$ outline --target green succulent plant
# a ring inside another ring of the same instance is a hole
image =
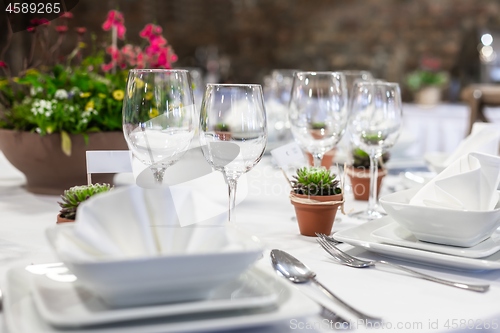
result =
[[[334,173],[322,167],[304,167],[299,169],[298,169],[291,182],[294,193],[305,195],[315,195],[322,196],[333,195],[343,193],[339,185],[339,181]]]
[[[219,123],[215,125],[215,129],[216,131],[225,132],[229,132],[230,130],[229,125],[228,125],[224,123]]]
[[[92,184],[90,185],[75,186],[64,191],[63,195],[61,195],[62,202],[58,202],[61,208],[60,212],[60,216],[67,219],[75,219],[76,217],[77,210],[80,204],[81,203],[96,194],[106,192],[113,188],[110,184]]]
[[[370,167],[370,160],[369,156],[366,152],[359,148],[354,148],[352,151],[352,156],[353,160],[352,162],[352,166],[356,168],[362,168],[369,169]],[[384,164],[388,161],[390,156],[388,152],[386,152],[382,154],[382,161]],[[379,162],[378,167],[379,169],[383,167],[384,166],[380,163]]]

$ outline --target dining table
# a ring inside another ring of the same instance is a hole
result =
[[[256,166],[242,177],[238,184],[236,212],[236,218],[232,223],[245,232],[258,238],[264,249],[261,258],[254,264],[310,301],[292,305],[295,310],[289,317],[281,315],[274,320],[272,315],[264,322],[230,326],[224,325],[225,318],[220,319],[220,328],[216,322],[204,328],[193,322],[193,331],[266,332],[330,332],[334,330],[359,332],[372,331],[416,332],[461,332],[470,330],[500,332],[500,269],[481,265],[481,259],[477,259],[479,267],[460,267],[460,263],[449,265],[442,261],[422,260],[417,256],[408,258],[370,250],[370,239],[365,241],[365,246],[353,246],[343,242],[337,246],[350,254],[366,259],[383,259],[440,278],[478,284],[490,284],[489,291],[482,293],[459,289],[418,278],[400,271],[380,266],[373,268],[353,268],[338,263],[321,248],[314,237],[303,236],[299,232],[294,210],[289,198],[290,186],[281,169],[277,167],[271,155],[266,154]],[[48,242],[46,235],[47,228],[55,227],[59,196],[33,194],[24,189],[25,177],[0,154],[0,289],[4,295],[2,312],[0,313],[1,333],[13,332],[6,323],[14,295],[8,280],[9,273],[14,269],[57,262],[57,257]],[[275,272],[271,264],[270,253],[274,249],[285,251],[297,258],[315,272],[318,280],[348,304],[368,314],[383,318],[381,322],[372,323],[359,319],[340,304],[326,296],[316,285],[308,283],[294,284]],[[349,217],[349,213],[366,208],[367,202],[354,200],[348,181],[342,177],[342,165],[337,165],[335,170],[344,181],[345,200],[343,211],[338,212],[332,231],[333,235],[377,223]],[[387,165],[389,172],[383,182],[380,197],[413,186],[403,177],[404,172],[429,173],[424,162],[411,165],[395,158]],[[115,187],[134,186],[134,175],[125,173],[115,175]],[[14,321],[32,320],[23,316],[23,312],[17,312]],[[342,318],[333,317],[333,312]],[[83,332],[94,332],[90,329]],[[219,173],[221,184],[223,179]]]

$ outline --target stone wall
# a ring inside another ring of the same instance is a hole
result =
[[[219,81],[248,82],[261,83],[265,75],[275,68],[292,68],[312,70],[367,69],[379,78],[403,83],[406,74],[419,66],[422,57],[429,56],[439,59],[443,69],[447,71],[462,85],[479,80],[478,33],[485,28],[495,29],[500,27],[500,1],[496,0],[107,0],[80,0],[80,4],[74,9],[75,24],[88,26],[91,30],[100,31],[100,24],[104,21],[107,10],[116,8],[124,12],[129,40],[138,41],[137,34],[146,23],[155,22],[163,27],[166,36],[180,58],[177,66],[192,66],[205,67],[211,58],[213,64],[219,64],[221,72]],[[450,100],[457,97],[449,95]]]

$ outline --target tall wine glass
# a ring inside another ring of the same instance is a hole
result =
[[[399,137],[402,123],[402,105],[400,88],[397,83],[382,82],[378,81],[375,82],[357,81],[354,85],[351,98],[351,111],[348,124],[348,129],[351,136],[352,143],[356,146],[367,152],[370,158],[370,184],[368,208],[363,211],[351,214],[351,216],[357,217],[363,219],[376,219],[381,217],[386,214],[378,211],[377,189],[378,161],[383,152],[393,146]]]
[[[340,140],[345,130],[348,116],[347,101],[347,89],[345,76],[339,72],[296,72],[294,78],[289,108],[289,120],[293,136],[299,145],[313,156],[314,166],[319,167],[324,154],[335,147]]]
[[[187,150],[193,137],[196,126],[195,106],[190,76],[188,70],[140,69],[134,69],[129,72],[127,87],[123,104],[123,130],[126,141],[130,150],[137,159],[148,166],[152,170],[157,186],[162,183],[166,168],[178,161]]]
[[[221,171],[228,186],[229,202],[228,219],[234,221],[233,217],[237,184],[239,177],[253,168],[262,158],[267,142],[267,134],[266,115],[263,98],[262,87],[256,84],[207,84],[203,98],[200,116],[200,143],[205,158],[214,170]]]

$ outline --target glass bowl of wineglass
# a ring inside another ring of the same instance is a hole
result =
[[[294,138],[301,148],[313,155],[314,166],[319,167],[325,153],[333,149],[340,140],[345,131],[348,117],[348,105],[346,80],[344,74],[337,72],[296,72],[294,77],[289,108],[289,119],[292,132]]]
[[[200,144],[205,158],[213,169],[222,173],[228,186],[229,194],[229,200],[228,221],[234,221],[233,212],[235,204],[235,193],[239,177],[253,168],[261,159],[265,151],[267,140],[267,123],[262,90],[262,86],[255,84],[207,84],[200,113]]]
[[[399,84],[395,83],[378,81],[356,81],[353,88],[350,103],[351,111],[348,123],[348,129],[351,137],[351,141],[353,145],[362,149],[370,156],[370,184],[368,209],[350,214],[351,216],[363,219],[378,219],[386,214],[378,210],[377,188],[378,160],[386,150],[390,149],[396,142],[400,134],[402,123],[402,102]]]
[[[123,104],[123,130],[126,141],[134,157],[150,168],[153,173],[156,184],[161,186],[166,168],[177,162],[188,149],[194,135],[196,124],[195,107],[191,81],[188,70],[146,69],[134,69],[129,72],[126,92]]]

